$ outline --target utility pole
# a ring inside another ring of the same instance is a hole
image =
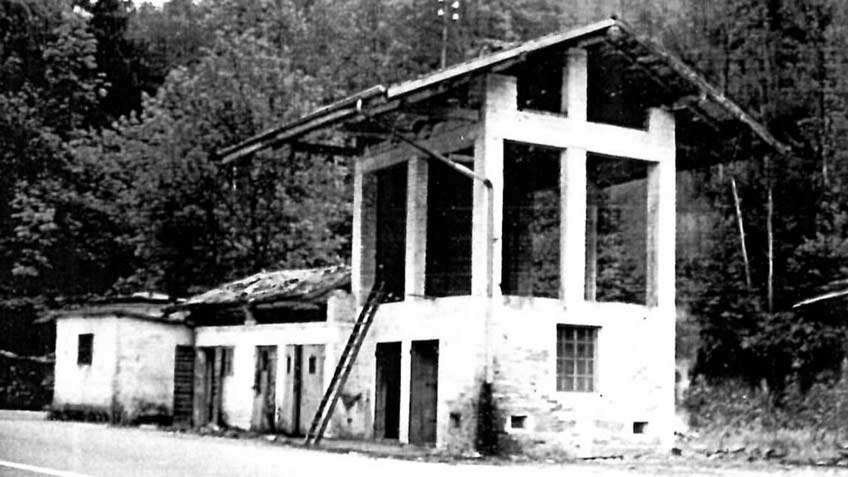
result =
[[[460,0],[453,0],[448,9],[446,5],[446,0],[438,0],[438,5],[437,16],[442,17],[441,48],[441,53],[440,62],[441,68],[445,68],[447,64],[447,51],[449,27],[450,22],[458,22],[459,18]]]

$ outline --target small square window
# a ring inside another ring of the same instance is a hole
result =
[[[450,420],[451,428],[455,429],[459,429],[461,426],[461,413],[457,412],[451,412],[449,416]]]
[[[580,392],[595,392],[595,370],[597,334],[597,327],[558,325],[557,330],[556,387],[557,391]]]
[[[89,334],[80,334],[78,337],[78,360],[77,358],[78,365],[92,365],[93,347],[93,334],[87,333]]]
[[[525,429],[526,427],[527,415],[511,415],[510,418],[510,429]]]
[[[643,421],[636,421],[638,422],[633,422],[633,434],[642,434],[646,433],[646,429],[648,425],[648,423]]]

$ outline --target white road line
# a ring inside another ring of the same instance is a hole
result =
[[[0,466],[46,475],[58,477],[91,477],[91,476],[84,474],[69,471],[65,471],[35,466],[31,465],[0,460]]]

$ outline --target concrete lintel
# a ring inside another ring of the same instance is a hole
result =
[[[571,117],[528,111],[520,111],[497,121],[498,128],[494,133],[508,140],[563,149],[574,147],[601,154],[655,162],[662,159],[663,144],[657,136],[647,131],[599,123],[581,121]]]

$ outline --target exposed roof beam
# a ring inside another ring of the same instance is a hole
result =
[[[318,144],[298,141],[292,143],[292,148],[298,151],[302,151],[310,153],[321,154],[332,156],[354,156],[359,154],[360,150],[356,148],[350,147],[326,144]]]

